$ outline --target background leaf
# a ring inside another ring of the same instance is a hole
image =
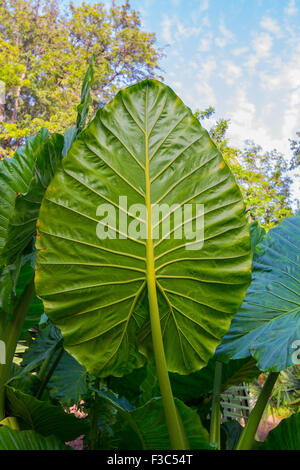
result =
[[[131,409],[126,409],[112,394],[99,391],[97,393],[115,407],[118,411],[118,417],[112,428],[114,435],[114,440],[116,448],[130,450],[157,450],[170,449],[170,444],[167,427],[165,422],[162,401],[160,397],[151,400],[139,408]],[[201,423],[200,418],[195,411],[188,407],[178,399],[175,399],[177,409],[180,414],[191,449],[210,449],[209,442],[208,433]]]
[[[217,349],[217,357],[221,360],[237,359],[252,356],[256,359],[258,367],[264,371],[279,371],[296,364],[293,358],[296,342],[300,337],[300,213],[297,216],[285,219],[277,226],[270,230],[261,243],[256,246],[253,263],[253,279],[243,304],[240,310],[233,320],[229,331]]]
[[[65,406],[70,406],[81,401],[83,399],[90,393],[86,382],[87,376],[86,369],[71,356],[66,352],[64,352],[49,381],[50,394],[51,398],[57,400]]]
[[[57,437],[53,436],[44,437],[36,432],[28,430],[26,431],[13,430],[6,426],[0,426],[0,450],[70,450],[70,447],[64,445]]]
[[[62,153],[63,156],[66,156],[71,146],[79,133],[84,129],[90,105],[92,100],[91,97],[91,90],[93,83],[93,78],[94,74],[93,70],[94,56],[91,56],[90,64],[85,75],[82,86],[81,95],[81,101],[77,108],[78,113],[77,116],[76,125],[71,127],[65,132],[64,137],[64,145]]]
[[[46,129],[42,129],[33,137],[27,139],[25,147],[18,149],[13,159],[2,160],[0,164],[0,196],[3,202],[0,211],[1,216],[0,227],[0,253],[5,261],[10,260],[19,253],[21,253],[35,235],[37,218],[41,201],[45,191],[53,176],[62,156],[63,137],[57,134],[50,136]]]
[[[18,418],[18,422],[23,430],[31,429],[45,436],[54,435],[64,442],[72,440],[88,431],[88,426],[86,420],[76,418],[73,414],[69,414],[64,411],[62,407],[52,405],[47,402],[41,401],[14,388],[6,386],[6,396],[8,408],[10,415]]]

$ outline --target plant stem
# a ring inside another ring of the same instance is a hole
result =
[[[221,416],[220,407],[220,397],[222,382],[222,363],[218,361],[216,363],[215,370],[213,391],[212,406],[211,418],[210,429],[210,444],[214,449],[221,450],[220,433]]]
[[[146,245],[147,259],[147,279],[148,295],[153,346],[158,378],[169,436],[172,449],[177,450],[184,450],[188,449],[188,443],[182,422],[176,407],[170,383],[166,361],[163,342],[157,298],[154,253],[152,237],[151,197],[150,188],[149,158],[148,149],[148,126],[147,119],[148,97],[148,87],[146,90],[146,108],[145,139],[145,175],[146,191],[145,195],[147,212],[147,241]]]
[[[94,401],[92,409],[89,414],[91,414],[91,427],[89,437],[89,442],[88,446],[89,450],[95,450],[97,446],[98,435],[99,431],[98,424],[98,417],[99,419],[98,412],[98,401],[99,397],[95,394]]]
[[[46,364],[47,365],[43,364],[43,371],[42,382],[36,394],[36,398],[39,399],[42,395],[42,394],[46,387],[51,377],[61,358],[64,352],[64,348],[62,346],[61,349],[56,358],[53,364],[46,375],[45,374],[46,370],[52,359],[54,354],[57,350],[57,348],[56,347],[48,359],[47,357]]]
[[[274,386],[280,372],[271,372],[268,376],[266,381],[257,401],[255,406],[250,414],[248,421],[243,431],[238,444],[236,450],[250,450],[253,445],[256,432],[262,416],[268,401],[271,395]]]
[[[14,355],[18,339],[19,339],[23,324],[28,310],[31,303],[34,292],[34,280],[32,280],[24,290],[20,300],[7,326],[7,334],[5,339],[6,345],[6,364],[0,366],[0,421],[4,418],[5,414],[5,384],[7,380],[10,368]]]

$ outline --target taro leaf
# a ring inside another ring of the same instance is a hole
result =
[[[51,398],[57,400],[65,406],[70,406],[85,398],[89,391],[86,380],[87,376],[87,373],[84,367],[80,364],[71,356],[66,352],[64,352],[54,371],[48,384]]]
[[[8,231],[13,217],[13,213],[18,195],[28,192],[34,171],[35,159],[37,154],[49,136],[47,129],[42,129],[33,137],[27,138],[25,146],[17,150],[13,159],[3,159],[0,163],[0,195],[1,201],[0,216],[0,253],[1,255],[7,242]]]
[[[243,300],[250,279],[251,259],[249,230],[245,217],[244,205],[240,191],[221,154],[199,122],[170,88],[155,80],[146,80],[120,91],[112,101],[98,112],[94,120],[77,138],[48,189],[42,204],[39,219],[38,262],[36,284],[38,292],[44,303],[46,314],[61,329],[66,349],[92,374],[104,377],[109,375],[122,376],[143,365],[146,356],[152,358],[152,343],[146,282],[156,283],[162,330],[168,370],[185,374],[198,370],[206,364],[229,327],[231,319]],[[174,210],[173,203],[185,208],[188,203],[195,209],[189,223],[178,225],[178,214],[170,216],[170,227],[156,238],[155,217],[151,217],[152,238],[147,241],[144,229],[146,224],[145,211],[150,219],[151,209],[163,203]],[[189,238],[201,217],[195,214],[197,204],[204,205],[204,246],[199,226],[196,239]],[[149,276],[153,256],[157,279]],[[124,217],[130,221],[128,236],[124,235]],[[110,225],[104,215],[102,210],[111,212],[112,218]],[[142,233],[130,235],[137,225]],[[119,196],[127,197],[127,210],[124,198],[119,201]],[[116,214],[116,228],[113,221],[114,210]],[[182,239],[177,238],[181,230]]]
[[[178,374],[170,374],[170,379],[174,395],[183,401],[192,401],[208,395],[211,395],[213,390],[216,360],[212,357],[209,361],[206,367],[188,376],[182,376]],[[255,361],[251,358],[245,358],[247,359],[232,360],[222,366],[222,385],[221,392],[235,385],[239,385],[243,382],[249,382],[259,375],[260,371],[256,368]]]
[[[0,309],[6,311],[4,312],[9,312],[11,304],[12,296],[13,282],[11,272],[11,266],[6,266],[8,267],[2,267],[2,268],[0,272]]]
[[[141,395],[139,398],[139,404],[142,405],[149,401],[153,398],[161,395],[157,372],[156,368],[153,362],[149,361],[146,366],[147,375],[144,381],[142,382],[140,387],[141,391]],[[187,378],[186,376],[183,377]],[[173,395],[176,396],[176,394]]]
[[[23,263],[17,280],[16,291],[16,300],[17,302],[27,285],[31,282],[34,276],[35,253],[32,253],[23,257]],[[43,304],[39,298],[34,294],[32,301],[26,315],[21,334],[20,339],[24,339],[27,334],[28,330],[39,323],[39,320],[44,311]]]
[[[235,420],[231,420],[226,422],[221,425],[221,433],[222,449],[225,450],[235,450],[237,446],[242,433],[244,428],[243,428],[239,422]]]
[[[114,438],[117,444],[117,448],[121,450],[159,450],[170,449],[170,443],[166,424],[165,423],[163,407],[161,398],[155,398],[138,408],[130,410],[123,407],[122,405],[112,394],[98,391],[98,394],[118,410],[118,418],[113,426]],[[202,425],[199,417],[196,412],[177,399],[175,399],[176,406],[182,420],[191,449],[210,449],[208,433]]]
[[[300,413],[298,413],[293,415],[286,419],[283,419],[278,426],[269,433],[266,440],[259,446],[259,450],[300,450]]]
[[[133,371],[129,374],[122,377],[109,377],[108,382],[108,387],[120,396],[120,397],[124,396],[127,400],[135,405],[139,403],[140,397],[143,392],[141,387],[147,379],[148,375],[148,363],[142,367]],[[152,394],[149,399],[153,397]]]
[[[45,436],[54,435],[65,442],[72,440],[84,434],[88,431],[88,425],[86,419],[78,419],[72,414],[66,413],[61,406],[55,406],[47,402],[39,400],[35,398],[9,386],[6,386],[6,397],[8,409],[10,415],[18,418],[18,422],[22,430],[30,429],[39,433]]]
[[[167,450],[171,448],[167,428],[165,423],[163,407],[161,398],[155,398],[141,407],[129,412],[130,418],[135,423],[133,427],[127,422],[124,427],[124,421],[116,423],[116,433],[119,433],[120,440],[118,444],[118,449],[131,450],[147,449],[152,450]],[[209,442],[208,433],[201,423],[200,418],[195,411],[188,407],[178,399],[174,399],[178,411],[181,417],[186,434],[191,449],[210,449]]]
[[[23,251],[32,239],[36,231],[36,223],[41,201],[47,187],[53,177],[55,169],[60,161],[63,143],[63,137],[56,134],[49,136],[49,132],[45,129],[41,129],[34,137],[28,138],[24,147],[18,149],[13,159],[5,159],[0,162],[0,196],[1,200],[0,217],[0,255],[5,263]]]
[[[53,436],[44,437],[36,432],[32,431],[27,431],[11,430],[8,426],[0,426],[0,450],[70,450],[70,447],[64,445],[57,437]]]
[[[9,375],[9,379],[6,385],[9,385],[16,389],[17,389],[27,394],[35,396],[38,391],[40,387],[41,383],[36,374],[26,373],[25,369],[15,362],[13,362],[10,368]]]
[[[70,127],[65,131],[64,136],[64,145],[62,153],[63,157],[65,157],[77,136],[78,130],[76,125]]]
[[[262,227],[261,227],[257,221],[255,221],[250,224],[250,228],[251,246],[254,253],[254,251],[256,246],[265,238],[266,234],[266,230]]]
[[[240,310],[233,320],[229,331],[217,349],[217,357],[223,361],[247,357],[251,355],[256,359],[258,367],[264,371],[279,371],[295,365],[296,348],[300,337],[300,212],[297,216],[285,219],[277,226],[271,229],[263,240],[256,248],[253,263],[253,280]]]
[[[79,134],[84,128],[89,109],[90,104],[92,100],[91,97],[91,89],[93,84],[94,78],[94,72],[93,68],[94,62],[94,55],[92,55],[89,66],[86,72],[83,82],[81,92],[81,102],[77,108],[78,114],[76,124],[77,129]]]
[[[34,275],[34,267],[35,253],[32,253],[25,256],[19,256],[15,263],[14,263],[4,267],[2,272],[3,276],[0,275],[0,297],[3,293],[3,302],[1,306],[1,299],[0,302],[0,315],[3,319],[3,323],[4,329],[7,325],[8,319],[10,319],[13,311],[19,302],[22,295],[25,289],[30,282],[32,282]],[[19,339],[23,340],[28,337],[28,330],[39,323],[39,320],[44,310],[41,300],[34,295],[23,324],[21,334]],[[9,314],[5,321],[2,315],[3,311]]]
[[[27,350],[24,355],[22,365],[26,367],[26,370],[32,370],[40,363],[45,359],[56,349],[58,345],[62,340],[60,332],[54,325],[49,324],[44,328],[40,331],[37,337]]]
[[[91,97],[91,88],[93,84],[93,70],[94,56],[91,56],[90,64],[85,75],[82,86],[81,95],[81,101],[77,108],[78,113],[77,118],[76,124],[68,129],[67,130],[64,135],[64,145],[62,153],[65,157],[77,136],[80,132],[84,129],[89,109],[90,104],[92,100]]]

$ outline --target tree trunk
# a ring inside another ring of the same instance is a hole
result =
[[[20,84],[17,88],[16,94],[14,102],[14,106],[11,121],[11,123],[16,123],[19,109],[19,104],[22,87],[22,83],[25,77],[25,72],[23,72],[20,79]]]
[[[0,104],[0,123],[6,121],[6,113],[5,104]]]

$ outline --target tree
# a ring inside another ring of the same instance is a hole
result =
[[[249,213],[254,220],[258,220],[264,227],[268,229],[276,225],[285,218],[293,215],[292,208],[292,198],[291,191],[292,179],[288,176],[289,164],[283,155],[276,150],[269,152],[263,152],[261,147],[256,145],[250,141],[246,141],[246,146],[243,151],[239,153],[240,168],[237,168],[236,175],[237,180],[243,192]]]
[[[209,131],[210,135],[222,153],[225,160],[233,172],[243,194],[247,209],[251,219],[259,221],[261,225],[268,229],[277,224],[283,219],[289,216],[293,215],[291,189],[292,179],[288,176],[289,164],[283,155],[276,150],[269,152],[264,152],[262,148],[250,141],[245,141],[245,148],[242,150],[229,146],[226,136],[230,120],[220,119]],[[206,111],[198,116],[209,117],[212,115],[211,109],[207,116]]]
[[[122,5],[117,5],[113,2],[108,12],[103,3],[96,3],[91,6],[84,3],[76,8],[71,2],[65,13],[59,8],[57,0],[0,0],[0,78],[6,87],[6,105],[0,107],[0,157],[9,156],[22,142],[25,136],[33,134],[43,126],[54,132],[61,132],[68,126],[74,124],[76,117],[76,106],[80,100],[79,94],[83,77],[91,56],[95,56],[91,113],[110,99],[119,88],[146,77],[151,77],[158,73],[158,62],[161,52],[155,48],[155,35],[141,30],[141,24],[138,12],[132,9],[128,0]]]
[[[296,134],[299,139],[299,140],[294,140],[296,139],[290,140],[290,146],[293,153],[292,161],[291,162],[291,169],[295,169],[296,167],[300,166],[300,136],[300,132],[297,132]]]

